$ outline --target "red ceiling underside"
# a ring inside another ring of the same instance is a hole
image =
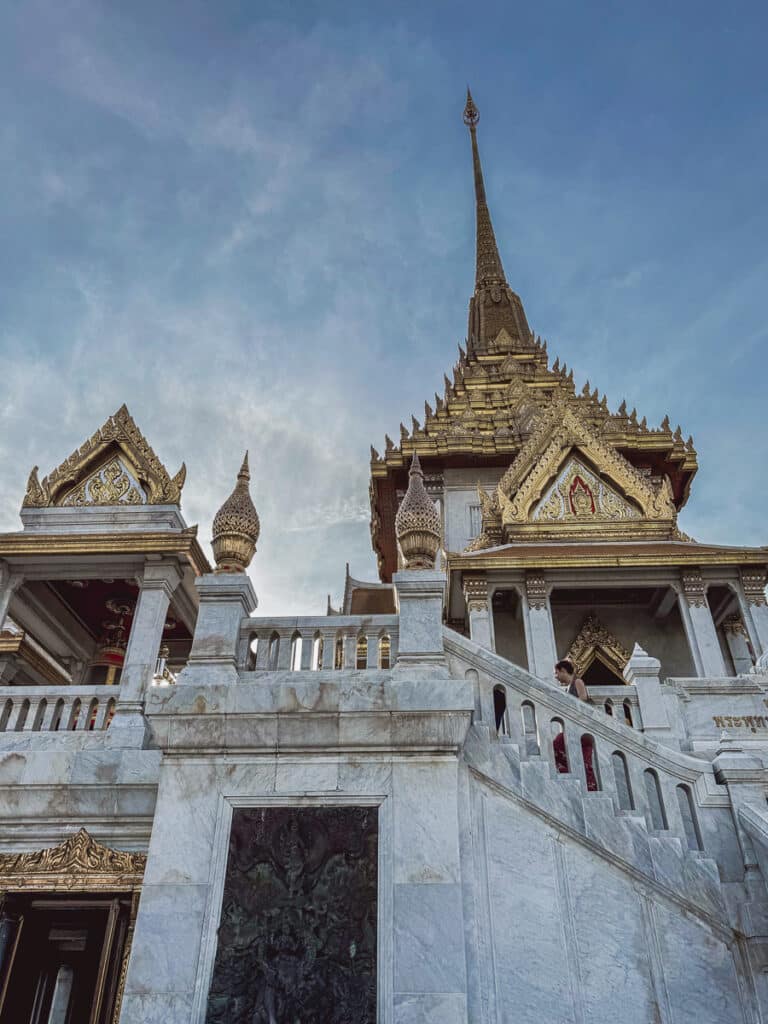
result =
[[[107,607],[107,601],[111,600],[119,604],[129,604],[133,609],[138,596],[138,586],[134,581],[117,578],[113,580],[90,579],[82,581],[86,586],[73,585],[72,581],[50,581],[49,586],[76,617],[80,620],[95,639],[99,639],[105,632],[104,625],[105,621],[115,621],[116,613]],[[164,632],[164,638],[168,640],[190,639],[190,633],[171,607],[169,617],[175,619],[176,625]],[[132,612],[124,618],[128,630],[132,621]]]

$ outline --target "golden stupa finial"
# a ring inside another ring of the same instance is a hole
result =
[[[409,486],[395,517],[396,536],[401,548],[407,569],[433,569],[441,539],[441,525],[440,516],[434,503],[428,495],[424,485],[424,475],[420,465],[418,454],[414,452],[409,474]]]
[[[477,142],[476,127],[479,120],[479,111],[467,87],[467,99],[463,115],[464,123],[469,127],[471,138],[476,204],[476,288],[491,286],[507,286],[487,203],[482,170]]]
[[[247,450],[233,491],[220,508],[213,520],[212,537],[212,544],[217,573],[244,572],[250,563],[255,552],[260,532],[259,518],[250,496],[249,486],[250,476]]]

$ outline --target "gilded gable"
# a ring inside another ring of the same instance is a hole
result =
[[[172,479],[123,404],[90,439],[40,482],[36,465],[30,474],[23,507],[70,507],[93,506],[179,504],[186,471],[184,464]]]

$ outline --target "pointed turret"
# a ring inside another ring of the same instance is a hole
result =
[[[470,302],[468,342],[482,351],[522,351],[535,349],[535,341],[531,335],[521,300],[508,286],[499,253],[488,207],[478,146],[476,128],[480,117],[469,88],[463,117],[471,136],[476,208],[476,259],[475,292]]]
[[[245,572],[255,552],[260,532],[260,522],[251,498],[249,488],[250,475],[247,450],[237,477],[235,488],[214,517],[212,531],[212,545],[218,573]]]

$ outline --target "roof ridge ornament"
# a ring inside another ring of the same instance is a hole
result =
[[[212,529],[212,544],[217,573],[244,573],[253,558],[260,533],[260,521],[250,495],[249,486],[250,477],[248,455],[246,450],[234,489],[214,517]]]
[[[440,516],[434,503],[429,496],[424,485],[424,476],[418,455],[414,452],[409,473],[409,486],[395,517],[395,526],[397,538],[405,561],[405,569],[433,569],[441,539],[441,525]]]

